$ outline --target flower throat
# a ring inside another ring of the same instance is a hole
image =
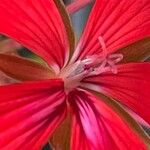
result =
[[[85,78],[90,76],[94,76],[99,75],[103,73],[111,71],[113,74],[117,74],[118,72],[116,65],[119,62],[123,59],[123,55],[121,54],[108,54],[108,52],[103,38],[100,36],[98,39],[102,49],[102,51],[100,55],[94,55],[88,56],[84,59],[82,60],[78,60],[62,69],[61,74],[60,72],[59,77],[63,79],[65,83],[65,88],[70,91],[72,89],[76,87],[80,86],[80,81]]]

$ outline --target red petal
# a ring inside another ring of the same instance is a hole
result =
[[[146,121],[150,124],[150,86],[150,63],[129,63],[131,64],[126,64],[118,66],[118,74],[106,73],[98,76],[92,77],[85,79],[86,82],[96,85],[94,86],[92,88],[97,91],[102,92],[118,100],[131,109],[140,116]],[[90,86],[84,85],[88,88]]]
[[[72,131],[73,129],[72,138],[72,145],[71,150],[84,150],[82,149],[89,150],[111,150],[112,148],[115,150],[126,150],[128,149],[137,150],[137,148],[141,150],[146,150],[146,148],[144,144],[138,136],[131,129],[126,122],[123,121],[122,118],[103,102],[102,99],[98,100],[97,98],[90,94],[86,92],[82,91],[75,91],[70,94],[70,101],[73,111],[73,124]]]
[[[101,52],[101,46],[99,42],[98,37],[101,36],[103,37],[109,52],[113,52],[119,49],[150,35],[150,29],[149,31],[150,21],[150,5],[149,0],[132,0],[128,1],[124,0],[96,0],[94,7],[91,13],[82,37],[78,45],[75,56],[76,55],[77,56],[79,51],[79,55],[78,57],[82,59],[88,55],[91,55],[95,53],[97,54]]]
[[[17,84],[6,86],[0,87],[0,96],[1,94],[0,104],[0,150],[6,150],[11,149],[16,150],[20,149],[25,150],[29,149],[32,150],[39,150],[48,139],[56,128],[64,119],[66,112],[65,105],[66,107],[65,100],[65,94],[63,90],[63,85],[62,81],[58,80],[44,80],[46,81],[27,82],[23,84]]]
[[[67,35],[65,27],[63,21],[55,4],[54,0],[20,0],[22,1],[14,0],[1,0],[0,7],[0,32],[7,35],[12,38],[13,38],[19,42],[24,46],[28,48],[34,52],[35,53],[39,55],[44,59],[55,69],[56,66],[62,67],[65,62],[68,58],[69,54],[69,44]]]

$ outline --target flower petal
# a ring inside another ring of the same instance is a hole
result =
[[[20,80],[34,80],[49,79],[54,77],[54,73],[48,68],[47,67],[40,64],[27,59],[15,56],[14,55],[0,54],[0,70],[2,71],[9,76],[15,79]]]
[[[128,1],[124,0],[96,0],[95,4],[91,13],[85,29],[83,34],[78,45],[75,53],[74,58],[80,58],[80,59],[84,58],[89,55],[101,53],[102,49],[101,50],[101,45],[98,40],[99,36],[102,36],[106,44],[109,53],[113,52],[128,45],[148,36],[150,36],[150,32],[149,28],[150,24],[150,5],[149,0],[132,0]]]
[[[67,12],[63,11],[63,14],[60,14],[60,13],[57,6],[55,6],[58,4],[58,0],[57,0],[57,4],[55,0],[20,0],[22,1],[14,0],[2,0],[0,4],[0,23],[1,21],[0,28],[0,33],[2,33],[16,40],[22,44],[24,46],[31,50],[35,53],[40,56],[49,63],[56,72],[65,64],[69,57],[69,51],[72,46],[70,42],[69,44],[70,39],[69,38],[72,33],[70,23],[71,22],[67,21],[65,25],[65,20],[64,22],[61,16],[62,15],[64,15],[68,17],[65,13]],[[59,0],[59,5],[61,5],[60,1]],[[70,19],[66,18],[66,21]],[[63,8],[65,7],[61,7],[61,9]],[[72,35],[72,39],[74,38]]]
[[[43,81],[27,82],[23,84],[17,84],[5,86],[0,87],[0,93],[1,97],[0,102],[0,149],[2,150],[11,149],[16,150],[20,149],[24,150],[28,149],[33,150],[39,150],[46,142],[56,128],[64,119],[66,112],[65,94],[63,88],[63,82],[60,80],[45,80]]]
[[[109,150],[113,148],[115,150],[125,150],[129,149],[136,150],[137,148],[141,150],[147,150],[146,146],[142,140],[130,127],[127,122],[126,122],[109,106],[104,103],[102,99],[98,99],[89,93],[88,92],[80,91],[75,91],[70,94],[70,100],[71,106],[73,110],[73,124],[72,131],[73,129],[72,138],[72,145],[71,149],[74,150],[80,150],[84,149],[89,150]]]
[[[90,88],[89,84],[91,85],[91,89],[105,94],[112,97],[117,100],[121,102],[126,106],[127,106],[133,111],[141,117],[147,122],[150,124],[150,97],[150,87],[149,89],[150,83],[150,63],[128,63],[130,64],[119,65],[118,68],[118,74],[113,74],[109,72],[107,73],[102,74],[98,76],[86,78],[84,82],[87,82],[83,86],[87,88],[89,87]]]

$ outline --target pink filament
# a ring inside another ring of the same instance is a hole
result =
[[[102,51],[101,54],[97,55],[94,55],[86,57],[87,58],[83,60],[79,60],[72,64],[70,64],[65,68],[61,71],[60,76],[60,77],[64,79],[65,83],[65,86],[67,91],[76,87],[80,85],[80,81],[84,78],[90,76],[100,75],[100,74],[105,72],[110,71],[115,74],[119,73],[118,72],[116,65],[119,62],[123,59],[123,55],[121,54],[108,54],[107,48],[103,38],[100,36],[98,39],[100,43]]]
[[[84,7],[93,1],[94,0],[75,0],[75,1],[68,5],[67,8],[67,9],[69,13],[70,14],[74,13],[80,9]]]
[[[108,66],[112,72],[112,73],[116,74],[117,73],[117,69],[116,64],[122,60],[123,59],[123,55],[121,54],[108,54],[108,52],[106,46],[106,45],[103,38],[100,36],[98,39],[101,45],[102,51],[102,55],[104,59],[102,64],[99,69],[101,71],[99,72],[104,72],[104,71],[106,68]]]

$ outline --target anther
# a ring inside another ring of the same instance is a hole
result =
[[[102,52],[101,51],[101,55],[97,56],[94,56],[94,55],[90,58],[93,59],[93,63],[92,61],[91,66],[93,65],[93,67],[95,67],[93,71],[88,74],[88,76],[97,75],[98,75],[105,72],[110,71],[115,74],[119,73],[118,72],[116,65],[119,62],[123,59],[123,55],[121,54],[108,54],[107,48],[104,40],[103,37],[99,36],[98,39],[101,46]],[[96,64],[98,65],[95,65]]]

